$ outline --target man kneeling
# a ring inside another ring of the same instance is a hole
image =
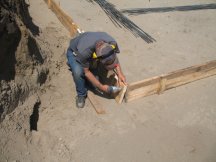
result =
[[[85,100],[87,96],[87,82],[89,81],[93,86],[106,93],[110,93],[110,86],[102,83],[95,77],[93,73],[90,69],[91,65],[97,63],[101,63],[108,70],[116,70],[118,76],[118,80],[126,84],[126,79],[122,71],[116,54],[120,52],[117,43],[111,36],[104,32],[86,32],[71,40],[67,53],[68,65],[70,66],[75,84],[77,93],[76,100],[76,106],[79,108],[83,108],[85,104]],[[100,65],[95,67],[100,68]]]

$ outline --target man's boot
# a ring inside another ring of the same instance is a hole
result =
[[[83,108],[85,106],[85,102],[86,96],[77,96],[76,99],[76,104],[77,108]]]

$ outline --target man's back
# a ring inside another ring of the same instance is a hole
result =
[[[70,48],[74,51],[78,53],[84,54],[90,50],[91,51],[95,49],[95,45],[97,41],[102,40],[108,43],[112,42],[116,42],[115,41],[111,36],[104,32],[86,32],[71,40],[70,44]]]

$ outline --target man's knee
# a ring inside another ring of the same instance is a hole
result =
[[[82,68],[80,67],[76,67],[72,69],[73,76],[76,78],[79,78],[84,76],[84,72]]]

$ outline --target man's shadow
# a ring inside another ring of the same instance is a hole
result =
[[[98,79],[102,84],[111,86],[115,86],[117,82],[116,77],[115,78],[116,74],[112,70],[108,71],[105,69],[101,70],[100,68],[100,72],[96,75],[96,79],[97,77]],[[97,88],[93,86],[90,82],[87,83],[91,85],[88,85],[88,90],[92,91],[94,94],[104,98],[110,99],[114,99],[115,96],[114,95],[103,92]]]
[[[96,67],[92,66],[91,64],[90,69],[90,70],[99,81],[104,85],[115,86],[117,84],[116,73],[115,74],[114,70],[107,70],[102,63],[98,62],[95,64],[97,64]],[[103,92],[97,88],[93,86],[89,81],[87,84],[88,90],[92,91],[94,94],[104,98],[110,99],[114,99],[115,96],[114,95]]]
[[[105,85],[113,86],[117,85],[116,73],[112,70],[109,70],[105,69],[104,65],[98,62],[94,62],[94,63],[90,65],[90,70],[93,74],[100,82],[101,83]],[[110,99],[114,99],[115,97],[115,95],[110,94],[103,92],[96,87],[89,81],[86,78],[86,86],[88,90],[94,93],[94,94],[104,98]],[[72,72],[69,65],[68,66],[70,71]]]

